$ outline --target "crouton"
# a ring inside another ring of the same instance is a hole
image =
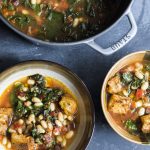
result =
[[[127,97],[125,97],[118,95],[115,94],[113,95],[112,96],[109,103],[108,107],[109,111],[112,111],[113,113],[120,114],[125,114],[130,110],[131,100],[132,102],[131,98]]]
[[[142,132],[145,133],[150,133],[150,114],[148,115],[146,115],[141,117],[142,125]]]
[[[28,137],[28,141],[27,146],[28,144],[28,150],[40,150],[42,149],[39,149],[39,145],[35,143],[33,138],[32,137]]]
[[[16,133],[12,133],[11,136],[12,148],[18,150],[23,149],[24,150],[28,150],[28,144],[27,146],[28,138],[24,135],[19,135]]]
[[[108,92],[114,94],[122,91],[122,85],[120,79],[120,77],[118,76],[116,76],[112,78],[108,81]]]
[[[22,150],[39,150],[39,148],[38,144],[35,143],[33,138],[29,136],[28,137],[22,134],[23,135],[19,135],[15,133],[12,133],[11,137],[11,141],[12,141],[14,147],[20,149],[18,148],[22,146],[25,148]]]
[[[72,115],[76,113],[77,109],[77,104],[75,100],[69,97],[65,96],[64,96],[60,102],[59,103],[59,104],[64,111],[67,115]]]
[[[13,109],[11,108],[0,108],[0,114],[4,114],[9,116],[12,115]]]
[[[5,135],[9,124],[12,118],[12,111],[13,113],[12,108],[0,108],[0,135]]]
[[[22,134],[20,135],[16,133],[12,133],[11,135],[11,139],[12,143],[25,144],[29,143],[28,142],[28,137]]]

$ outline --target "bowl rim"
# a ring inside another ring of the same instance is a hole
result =
[[[34,63],[36,64],[36,63],[40,64],[38,63],[45,65],[43,64],[48,65],[52,65],[63,70],[69,74],[73,77],[76,79],[74,80],[78,80],[78,82],[82,85],[85,90],[85,93],[86,91],[88,97],[90,98],[88,99],[91,107],[90,106],[91,110],[91,119],[92,117],[91,122],[92,122],[91,124],[91,128],[89,130],[89,135],[85,141],[85,143],[81,145],[81,149],[84,148],[82,149],[87,149],[87,146],[88,148],[90,142],[92,139],[95,127],[95,110],[93,100],[91,95],[87,87],[83,81],[76,75],[78,74],[76,74],[68,68],[58,63],[52,61],[44,60],[28,60],[20,62],[19,62],[9,67],[8,67],[1,72],[0,71],[0,76],[4,75],[6,73],[10,70],[14,69],[16,67],[23,66],[21,65],[26,65]]]
[[[105,92],[102,92],[106,90],[105,87],[106,83],[108,79],[109,74],[110,74],[119,63],[122,62],[129,57],[137,54],[145,54],[146,52],[150,52],[150,50],[140,50],[142,51],[133,52],[129,54],[128,54],[120,59],[115,63],[113,65],[109,70],[104,79],[101,91],[101,94],[100,99],[103,112],[103,113],[105,117],[105,118],[112,129],[119,135],[128,141],[133,142],[131,143],[135,143],[141,145],[150,145],[150,143],[146,143],[141,141],[136,141],[132,139],[127,137],[121,133],[117,130],[117,127],[114,127],[111,122],[108,118],[108,114],[107,116],[106,111],[104,103],[104,98],[103,100]]]

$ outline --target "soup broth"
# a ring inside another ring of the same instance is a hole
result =
[[[75,97],[72,93],[64,84],[57,80],[53,78],[48,77],[44,77],[40,74],[36,74],[31,76],[23,78],[17,81],[12,84],[4,91],[0,97],[0,143],[8,150],[47,150],[52,149],[57,150],[66,149],[67,147],[72,141],[75,135],[78,125],[78,107],[77,102]]]
[[[100,32],[106,28],[107,26],[111,24],[118,15],[118,11],[120,11],[121,0],[114,0],[113,2],[110,0],[0,0],[0,9],[3,16],[14,26],[18,29],[30,36],[40,39],[48,41],[63,42],[78,41],[87,38]]]

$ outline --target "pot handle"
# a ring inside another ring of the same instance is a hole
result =
[[[105,49],[101,47],[101,46],[96,43],[94,39],[91,40],[86,43],[87,44],[94,49],[101,53],[105,55],[109,55],[112,54],[117,51],[123,47],[131,40],[132,40],[135,35],[136,35],[137,31],[137,25],[132,13],[130,9],[129,9],[126,14],[126,15],[128,18],[131,25],[131,30],[121,39],[114,44],[108,48]]]

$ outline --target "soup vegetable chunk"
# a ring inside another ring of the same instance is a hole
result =
[[[108,100],[108,110],[113,118],[116,122],[121,127],[130,133],[141,138],[142,141],[146,141],[149,142],[150,140],[150,63],[148,62],[136,62],[136,63],[129,65],[122,69],[118,72],[110,79],[109,80],[107,84]]]
[[[54,79],[49,77],[45,77],[39,74],[34,74],[36,75],[29,76],[18,81],[6,89],[0,98],[0,142],[6,149],[17,150],[52,150],[50,149],[58,150],[65,149],[70,141],[74,136],[76,128],[77,118],[77,102],[72,94],[63,84],[58,81]]]
[[[116,0],[112,2],[111,0],[53,0],[0,0],[0,11],[5,18],[14,26],[23,32],[33,37],[44,40],[49,41],[63,42],[74,41],[84,39],[96,34],[101,31],[114,20],[114,15],[116,15],[120,5],[121,0]]]

